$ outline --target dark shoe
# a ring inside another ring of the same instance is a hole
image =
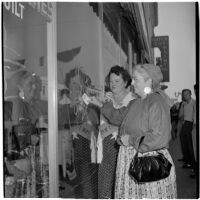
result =
[[[191,169],[192,167],[192,165],[185,163],[182,165],[182,169],[183,168]]]
[[[64,190],[65,188],[66,187],[60,186],[59,185],[59,190]]]
[[[189,177],[194,179],[195,178],[197,177],[196,173],[189,175]]]

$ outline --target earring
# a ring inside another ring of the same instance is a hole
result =
[[[19,95],[22,99],[26,98],[24,96],[24,91],[22,90],[20,90]]]
[[[152,89],[149,87],[145,87],[144,89],[144,93],[147,95],[151,93]]]

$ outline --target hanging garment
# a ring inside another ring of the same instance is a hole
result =
[[[76,179],[76,183],[73,185],[76,199],[77,198],[87,198],[91,199],[98,198],[98,184],[98,166],[96,163],[96,158],[94,158],[95,142],[96,140],[93,131],[97,131],[91,125],[91,129],[83,128],[77,130],[77,135],[74,134],[74,149],[75,167],[77,175]],[[85,131],[85,133],[82,132]]]

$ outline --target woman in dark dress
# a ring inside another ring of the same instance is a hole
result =
[[[97,144],[98,152],[97,151],[99,165],[98,174],[98,198],[101,199],[110,198],[114,198],[114,189],[115,175],[119,146],[116,141],[118,133],[118,126],[110,125],[107,120],[101,115],[101,122],[100,127]],[[105,102],[110,101],[115,109],[119,109],[127,106],[129,102],[134,98],[130,91],[129,87],[131,83],[131,78],[127,70],[122,67],[118,66],[113,66],[110,71],[107,77],[108,84],[111,91],[106,93]]]

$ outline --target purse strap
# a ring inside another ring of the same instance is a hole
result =
[[[142,136],[139,143],[138,148],[139,150],[139,148],[141,145],[141,144],[143,141],[145,137],[146,136]],[[158,151],[166,148],[162,148],[160,149],[154,150],[159,154],[161,154],[164,155],[160,152]],[[138,152],[140,151],[136,150],[137,151],[135,157],[138,157]]]
[[[145,136],[142,136],[139,143],[138,148],[139,150],[139,146],[140,147],[142,142],[143,142]],[[140,151],[136,150],[137,151],[135,157],[135,158],[138,157],[138,152]]]
[[[139,143],[138,148],[139,148],[144,139],[145,136],[142,136]]]

